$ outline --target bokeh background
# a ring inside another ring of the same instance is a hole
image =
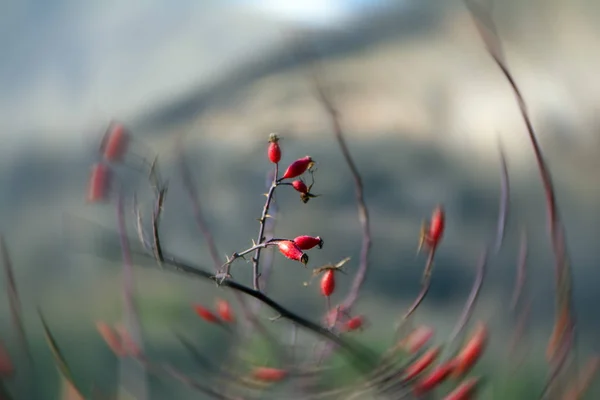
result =
[[[438,202],[446,205],[447,231],[436,262],[431,292],[414,319],[436,327],[441,342],[450,332],[469,293],[481,248],[494,237],[500,196],[500,163],[497,145],[499,137],[507,154],[511,188],[510,214],[503,249],[493,257],[474,318],[486,318],[493,328],[490,351],[478,368],[490,376],[483,398],[534,398],[543,385],[547,368],[543,354],[553,323],[554,291],[553,261],[546,228],[544,199],[532,152],[512,91],[486,52],[461,1],[421,1],[347,0],[287,2],[268,0],[246,1],[107,1],[90,2],[28,0],[0,5],[0,136],[1,230],[9,246],[37,371],[8,384],[17,399],[46,399],[58,397],[60,382],[44,340],[35,307],[41,306],[78,379],[86,389],[94,384],[110,395],[118,386],[118,362],[95,332],[95,320],[114,322],[121,317],[121,264],[80,250],[96,239],[93,225],[66,228],[65,220],[73,216],[95,221],[116,233],[115,204],[92,206],[85,203],[88,174],[106,125],[114,118],[126,124],[146,150],[158,152],[161,166],[170,183],[163,221],[165,245],[170,251],[210,267],[211,263],[177,169],[176,139],[182,139],[209,225],[223,256],[250,246],[256,234],[269,164],[264,153],[269,132],[281,134],[284,165],[309,153],[319,163],[314,192],[323,195],[305,205],[285,187],[278,194],[277,236],[318,235],[325,239],[324,249],[310,252],[312,268],[350,256],[347,276],[340,276],[333,302],[343,299],[356,269],[361,240],[351,177],[331,131],[327,116],[315,99],[307,73],[308,59],[294,56],[290,38],[301,36],[319,54],[321,75],[339,109],[348,144],[364,180],[373,236],[371,267],[356,310],[368,316],[371,325],[360,338],[374,349],[382,349],[392,339],[393,325],[417,295],[424,257],[414,257],[420,225]],[[598,241],[600,218],[600,118],[600,80],[595,79],[600,61],[600,4],[591,0],[513,0],[496,3],[494,14],[511,68],[522,89],[554,178],[574,272],[575,302],[579,327],[579,362],[598,350],[600,285]],[[210,284],[148,268],[136,268],[135,283],[147,350],[158,359],[192,369],[192,360],[173,335],[173,330],[188,332],[203,353],[217,361],[226,355],[229,339],[194,316],[190,303],[212,304],[216,295],[232,300],[231,294]],[[522,350],[527,358],[517,371],[505,353],[515,325],[508,306],[513,288],[521,230],[526,229],[529,240],[529,272],[532,313]],[[325,308],[316,285],[303,286],[311,272],[276,256],[269,292],[278,301],[305,316],[317,320]],[[197,394],[168,380],[150,378],[148,398],[190,398]],[[18,350],[6,300],[0,307],[0,336],[18,363]],[[119,171],[131,194],[144,186],[143,177],[126,167]],[[234,278],[250,284],[249,266],[242,261],[234,266]],[[281,320],[275,330],[288,331]],[[600,395],[596,384],[589,398]],[[151,200],[142,190],[141,203]]]

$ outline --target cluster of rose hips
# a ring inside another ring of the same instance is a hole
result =
[[[442,347],[438,345],[425,351],[403,371],[401,381],[412,384],[415,394],[420,396],[434,389],[451,376],[463,378],[481,356],[486,344],[488,332],[484,324],[480,323],[470,338],[457,355],[449,360],[440,362],[437,366],[432,366],[440,356]],[[121,162],[126,154],[131,139],[122,124],[112,123],[104,137],[100,149],[102,160],[93,166],[87,200],[93,202],[107,199],[110,179],[110,170],[108,164]],[[339,333],[354,331],[363,328],[365,323],[364,317],[360,315],[354,316],[348,315],[342,304],[330,310],[329,299],[336,287],[335,276],[337,272],[343,272],[342,267],[349,259],[347,258],[336,264],[330,264],[314,269],[313,277],[321,275],[320,292],[328,301],[328,311],[325,318],[325,325],[330,329],[339,326]],[[321,249],[324,243],[322,237],[302,235],[292,239],[273,239],[255,246],[276,245],[283,256],[306,265],[308,261],[308,255],[304,252],[317,247]],[[291,163],[280,178],[275,178],[274,185],[291,185],[300,195],[301,201],[305,203],[317,196],[310,192],[314,182],[309,186],[299,177],[308,171],[313,173],[314,160],[308,155]],[[120,327],[110,327],[107,323],[99,322],[96,328],[114,353],[120,357],[129,355],[135,356],[140,353],[125,330]],[[419,251],[424,245],[433,254],[441,241],[445,227],[445,216],[443,207],[438,205],[433,212],[430,222],[423,222],[419,239]],[[196,314],[207,322],[224,326],[236,322],[230,303],[218,298],[215,313],[200,304],[193,305]],[[433,329],[422,326],[413,331],[396,346],[411,354],[417,354],[433,336]],[[258,381],[274,383],[285,379],[288,375],[288,371],[282,369],[266,367],[255,367],[250,375]],[[481,380],[475,377],[466,379],[451,393],[444,398],[447,400],[456,400],[472,398]],[[276,134],[270,134],[267,152],[268,159],[278,167],[282,156],[279,138]]]
[[[481,357],[487,344],[488,336],[488,330],[486,325],[480,322],[456,356],[441,362],[437,365],[433,365],[442,352],[442,346],[438,345],[428,349],[406,368],[401,378],[405,382],[411,382],[414,391],[417,396],[422,396],[436,388],[450,377],[464,380],[452,391],[443,400],[451,400],[472,399],[481,381],[480,377],[472,377],[463,379]],[[414,354],[418,352],[430,341],[434,334],[433,329],[427,326],[419,326],[398,343],[398,347],[410,354]]]
[[[91,203],[95,202],[106,201],[109,195],[112,178],[112,173],[109,164],[122,162],[130,146],[131,137],[123,124],[113,121],[109,126],[102,140],[100,148],[100,155],[101,159],[92,166],[91,175],[87,195],[87,201]]]

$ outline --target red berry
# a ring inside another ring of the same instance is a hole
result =
[[[194,305],[194,309],[198,316],[199,316],[206,321],[210,323],[216,323],[218,322],[218,318],[211,312],[207,309],[200,305]]]
[[[293,240],[296,245],[301,249],[303,250],[307,250],[311,249],[316,246],[317,246],[322,249],[323,244],[323,240],[319,237],[313,237],[305,235],[301,236],[298,236]]]
[[[281,253],[286,257],[293,260],[298,261],[306,265],[308,261],[308,255],[302,252],[302,250],[292,241],[285,240],[278,242],[278,247]]]
[[[445,380],[446,380],[454,368],[454,362],[447,362],[440,365],[435,368],[426,376],[415,385],[414,390],[417,395],[421,395],[432,390],[440,384]]]
[[[8,377],[13,375],[14,371],[14,366],[11,360],[10,356],[3,343],[0,342],[0,377]]]
[[[280,162],[281,156],[281,151],[280,147],[278,143],[279,139],[277,135],[273,133],[269,135],[269,144],[267,154],[268,152],[268,157],[271,162],[276,164]]]
[[[466,379],[463,383],[462,383],[442,400],[466,400],[473,399],[476,391],[479,385],[480,379],[477,377]]]
[[[262,381],[271,382],[277,382],[282,380],[288,375],[287,371],[281,369],[265,367],[258,367],[254,369],[252,376],[257,379]]]
[[[428,326],[422,325],[415,329],[406,337],[400,341],[399,346],[405,350],[411,353],[415,353],[432,338],[434,334],[434,329]]]
[[[106,201],[107,199],[110,186],[111,176],[111,171],[107,165],[103,163],[97,163],[92,168],[89,184],[87,198],[87,202],[93,202]]]
[[[434,362],[439,355],[441,347],[437,346],[432,348],[427,351],[413,363],[408,366],[405,370],[403,377],[404,381],[412,380],[422,372]]]
[[[295,161],[289,165],[281,179],[285,179],[294,178],[301,175],[309,168],[315,163],[310,156],[306,156]]]
[[[437,246],[443,235],[445,226],[445,215],[444,210],[442,206],[437,206],[433,213],[429,231],[428,238],[431,246]]]
[[[323,295],[323,296],[328,297],[332,294],[335,288],[335,277],[334,273],[335,271],[331,269],[327,270],[326,270],[322,278],[321,283],[321,291]]]
[[[364,322],[362,316],[355,316],[350,319],[345,323],[345,327],[346,331],[351,331],[356,330],[362,327]]]
[[[234,322],[234,317],[229,302],[225,301],[226,300],[219,299],[217,302],[216,309],[217,307],[217,312],[221,318],[223,320],[227,322]]]
[[[116,356],[121,357],[125,356],[126,352],[120,337],[114,329],[106,323],[101,321],[96,322],[96,327],[101,337],[103,338],[107,345]]]
[[[488,333],[486,325],[480,322],[477,326],[475,331],[455,359],[456,365],[454,375],[459,376],[463,375],[474,366],[481,356],[486,346]]]
[[[292,182],[292,184],[293,188],[297,191],[304,194],[307,193],[308,193],[308,188],[305,183],[301,180],[296,180]]]
[[[103,146],[105,160],[116,162],[121,161],[129,146],[129,136],[124,126],[119,123],[114,123],[109,128],[105,136]]]
[[[123,350],[127,354],[136,357],[141,355],[141,351],[127,330],[121,325],[115,326],[115,330],[119,335]]]

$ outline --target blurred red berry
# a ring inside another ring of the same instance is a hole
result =
[[[347,321],[346,322],[344,326],[346,331],[353,331],[359,329],[363,326],[364,321],[362,316],[356,316],[351,318]]]
[[[321,280],[321,292],[323,296],[328,297],[332,294],[335,288],[335,277],[334,272],[336,272],[332,269],[327,269],[329,270],[326,270]]]
[[[206,321],[210,323],[216,323],[219,321],[216,315],[214,314],[204,307],[200,305],[193,305],[194,309],[197,315]]]
[[[294,180],[292,183],[293,188],[297,191],[303,194],[309,193],[308,192],[308,188],[306,184],[301,180]]]
[[[229,323],[234,322],[234,318],[232,310],[230,305],[227,301],[220,299],[218,299],[216,304],[217,312],[222,320]]]
[[[434,334],[434,329],[428,326],[422,325],[415,329],[399,342],[399,347],[410,353],[414,353],[418,351],[432,338]]]
[[[429,231],[429,239],[432,245],[437,245],[441,239],[443,235],[445,226],[445,213],[443,208],[441,205],[435,208],[433,213]]]
[[[258,367],[254,369],[252,374],[256,379],[267,382],[277,382],[282,380],[287,377],[288,373],[287,371],[281,369],[265,367]]]
[[[473,399],[480,382],[480,378],[474,377],[466,380],[453,390],[453,391],[443,398],[443,400],[468,400]]]
[[[435,361],[439,355],[441,350],[440,346],[437,346],[428,350],[420,357],[406,368],[402,378],[405,382],[413,379],[421,373]]]
[[[315,163],[310,156],[306,156],[295,161],[289,165],[281,179],[285,179],[294,178],[301,175]]]
[[[0,340],[0,377],[8,377],[13,375],[14,371],[14,367],[10,356],[3,343]]]
[[[91,203],[96,202],[105,201],[107,200],[110,187],[111,177],[111,171],[107,165],[103,163],[98,163],[92,166],[87,196],[87,201]]]
[[[103,338],[107,345],[116,356],[121,357],[125,356],[126,354],[122,341],[117,332],[110,326],[104,322],[98,321],[96,325],[97,330],[102,338]]]
[[[461,376],[468,372],[480,358],[485,348],[487,341],[488,331],[486,326],[484,323],[480,322],[475,329],[475,331],[460,352],[455,358],[456,366],[454,373],[455,376]]]
[[[417,383],[414,387],[415,394],[419,396],[424,394],[430,391],[446,380],[453,370],[455,366],[454,362],[452,360],[451,362],[447,362],[440,365],[435,368],[427,375]]]
[[[123,125],[119,123],[113,123],[109,128],[104,138],[103,147],[104,158],[109,161],[116,162],[121,161],[127,151],[129,144],[129,136],[127,131]]]
[[[281,150],[279,144],[278,145],[279,138],[276,134],[272,133],[269,137],[269,144],[267,154],[268,152],[268,157],[271,162],[276,164],[280,162],[281,156]]]
[[[293,241],[286,240],[278,242],[278,247],[280,251],[284,256],[288,258],[296,261],[300,261],[302,264],[306,265],[308,261],[308,255],[303,252]]]
[[[115,330],[119,336],[124,353],[136,357],[141,355],[141,350],[133,339],[130,334],[124,326],[119,323],[115,328]]]
[[[302,250],[309,250],[316,246],[320,247],[321,249],[323,245],[323,241],[319,236],[315,237],[309,236],[303,235],[305,236],[299,236],[297,237],[293,240],[296,245]]]

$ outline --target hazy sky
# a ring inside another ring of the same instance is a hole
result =
[[[216,77],[249,54],[254,55],[281,38],[281,28],[290,23],[325,25],[339,21],[366,6],[385,3],[381,0],[334,0],[330,1],[308,0],[285,2],[274,0],[239,0],[235,1],[213,0],[130,0],[125,2],[117,0],[80,1],[74,0],[7,0],[0,7],[0,48],[3,57],[0,67],[0,132],[4,135],[32,130],[69,131],[114,117],[129,118],[145,108]]]

